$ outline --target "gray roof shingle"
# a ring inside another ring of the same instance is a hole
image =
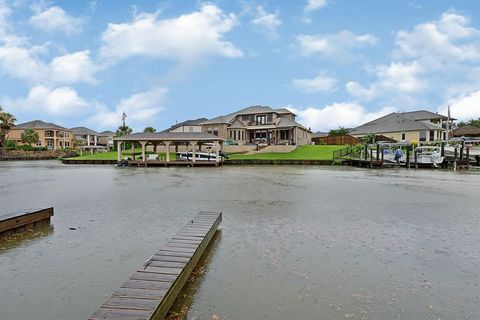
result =
[[[70,130],[68,129],[63,127],[55,124],[53,123],[49,123],[39,120],[34,120],[28,122],[22,123],[14,126],[15,129],[51,129],[66,130]]]
[[[395,132],[411,131],[424,130],[443,130],[442,128],[434,125],[432,125],[418,121],[415,121],[405,116],[401,113],[392,113],[387,115],[371,121],[364,124],[360,126],[350,130],[350,134],[365,134],[372,133]]]
[[[403,112],[402,114],[406,117],[416,121],[422,120],[439,119],[447,120],[448,118],[449,117],[440,114],[425,110],[418,110],[420,111]],[[457,119],[451,118],[451,120],[455,120]]]
[[[99,134],[99,133],[95,131],[85,127],[74,127],[69,130],[72,130],[74,135],[89,135],[98,136]]]

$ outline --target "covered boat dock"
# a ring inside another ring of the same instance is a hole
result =
[[[150,165],[213,165],[217,166],[221,163],[220,158],[220,153],[223,149],[223,143],[224,139],[212,134],[204,132],[158,132],[153,133],[136,133],[114,138],[117,145],[117,161],[122,162],[122,151],[123,147],[126,142],[132,142],[132,151],[133,153],[135,143],[140,144],[142,151],[141,160],[132,159],[128,161],[129,165],[147,166]],[[170,157],[170,150],[171,146],[175,146],[176,151],[179,145],[185,145],[188,152],[192,152],[192,158],[190,161],[182,160],[171,161]],[[148,145],[152,145],[155,154],[158,146],[165,146],[165,157],[158,160],[147,159],[146,154],[146,150]],[[207,145],[213,152],[215,161],[203,161],[196,159],[196,152],[201,151],[202,146]]]

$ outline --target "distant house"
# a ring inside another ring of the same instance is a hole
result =
[[[323,132],[317,131],[319,132],[312,133],[311,136],[311,141],[315,144],[322,144],[321,140],[326,137],[328,136],[328,132]]]
[[[46,147],[52,150],[56,150],[66,148],[74,147],[74,138],[72,130],[63,127],[53,123],[49,123],[39,120],[35,120],[16,125],[9,130],[6,136],[6,140],[13,140],[18,144],[22,144],[21,139],[22,133],[27,129],[32,129],[39,134],[39,139],[36,146],[41,147]]]
[[[98,140],[98,144],[102,146],[105,146],[111,148],[113,147],[113,139],[115,135],[116,134],[112,131],[104,131],[100,133],[99,132]]]
[[[203,129],[202,123],[208,120],[209,119],[203,118],[198,118],[198,119],[183,121],[185,122],[178,123],[169,128],[169,129],[165,130],[165,132],[203,132],[202,128]]]
[[[70,129],[73,131],[75,141],[78,146],[97,146],[99,138],[99,133],[95,131],[85,127],[75,127]]]
[[[203,132],[208,132],[227,140],[232,140],[239,144],[243,144],[259,142],[265,142],[271,144],[284,144],[299,145],[310,144],[311,140],[311,131],[295,121],[296,115],[290,111],[284,108],[276,109],[266,106],[253,106],[222,116],[221,116],[202,122]]]
[[[425,142],[439,140],[445,140],[447,132],[447,122],[450,121],[449,128],[451,128],[455,119],[425,110],[399,113],[392,113],[366,123],[360,126],[350,130],[350,135],[357,137],[362,137],[371,133],[378,135],[382,135],[390,139],[398,141],[416,141]]]

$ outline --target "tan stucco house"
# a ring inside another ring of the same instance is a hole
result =
[[[32,129],[37,132],[39,136],[39,140],[36,145],[39,147],[48,147],[49,149],[56,150],[66,148],[70,148],[74,146],[74,138],[72,130],[63,127],[52,123],[49,123],[39,120],[32,121],[16,125],[9,130],[6,136],[6,140],[12,140],[21,146],[21,134],[27,129]]]
[[[421,142],[426,142],[440,140],[445,140],[447,136],[447,123],[449,123],[448,128],[452,128],[453,122],[455,119],[425,110],[418,111],[392,113],[366,123],[356,128],[350,130],[350,135],[357,137],[362,137],[370,133],[384,136],[397,141],[405,141],[410,142],[414,141]]]
[[[295,121],[296,115],[287,109],[283,108],[279,109],[274,109],[267,106],[253,106],[222,116],[221,116],[202,122],[203,132],[208,132],[227,140],[231,140],[241,145],[249,143],[264,142],[271,144],[280,144],[299,145],[310,144],[311,140],[311,131]]]

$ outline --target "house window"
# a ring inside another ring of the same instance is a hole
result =
[[[422,142],[426,141],[426,130],[421,130],[423,131],[420,131],[419,137],[419,141],[423,141]]]
[[[273,120],[273,114],[269,113],[271,114],[267,114],[267,123],[271,123]]]
[[[69,141],[66,141],[65,143],[65,147],[70,147],[70,145]]]
[[[38,140],[37,142],[37,146],[40,147],[42,146],[41,140]]]
[[[236,140],[237,140],[237,131],[234,131],[233,134],[233,139]]]
[[[288,140],[288,130],[280,130],[280,139],[283,140]]]
[[[244,131],[242,131],[241,134],[241,140],[244,141],[245,140],[244,137]]]
[[[401,134],[401,139],[402,141],[406,140],[406,134],[404,133]]]
[[[429,141],[434,141],[435,139],[435,132],[434,130],[430,130],[430,135],[429,139],[430,137]]]
[[[256,125],[261,125],[266,124],[267,117],[265,116],[267,115],[260,115],[256,117]]]
[[[266,131],[256,131],[255,134],[255,139],[265,139],[267,138],[267,134]]]

